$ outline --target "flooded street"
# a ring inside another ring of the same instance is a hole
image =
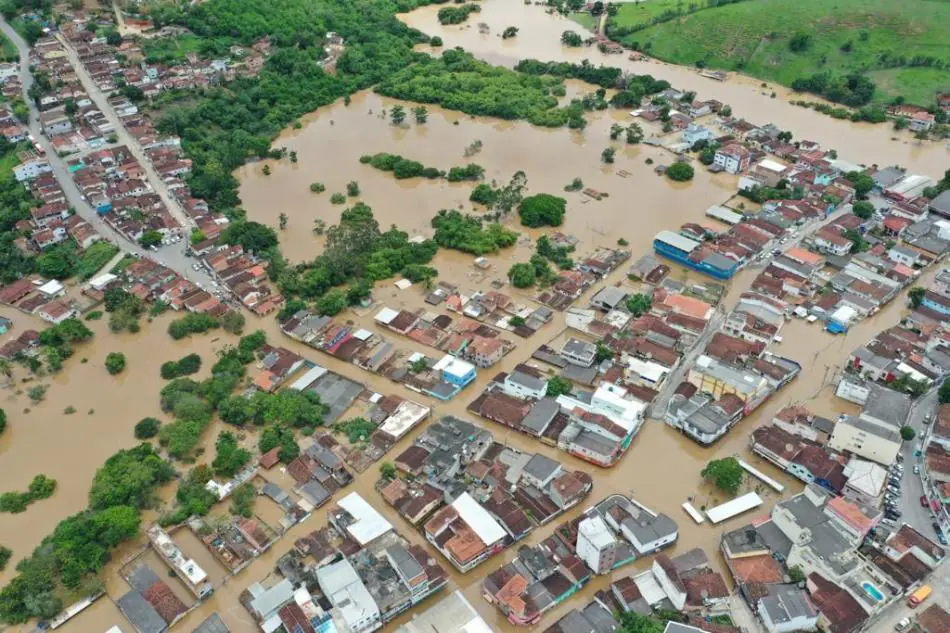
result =
[[[247,217],[277,227],[280,212],[289,216],[287,229],[279,232],[283,252],[293,263],[309,260],[319,254],[323,241],[311,231],[317,218],[334,225],[345,205],[330,205],[329,197],[354,179],[383,229],[393,224],[413,235],[431,236],[430,220],[440,208],[473,209],[468,199],[473,184],[417,179],[400,181],[357,160],[361,155],[389,151],[443,170],[471,162],[484,166],[487,180],[505,183],[519,170],[526,172],[529,193],[552,193],[569,199],[563,231],[579,238],[577,256],[626,238],[634,259],[650,251],[655,232],[702,220],[706,207],[728,200],[737,187],[737,177],[698,170],[692,183],[676,184],[654,174],[654,166],[672,161],[667,151],[645,145],[621,146],[613,166],[600,161],[611,123],[631,121],[626,113],[610,110],[588,114],[589,126],[582,132],[536,128],[525,123],[473,117],[429,106],[429,123],[394,126],[379,114],[397,102],[362,92],[347,107],[341,102],[315,112],[274,142],[299,155],[296,165],[287,160],[253,163],[236,172]],[[271,345],[283,346],[383,394],[395,394],[433,406],[433,419],[450,414],[477,422],[511,447],[543,454],[594,476],[594,487],[586,503],[528,536],[531,545],[612,492],[631,494],[654,510],[665,512],[679,524],[680,536],[670,556],[701,546],[721,572],[725,569],[717,552],[720,535],[768,512],[780,495],[747,479],[745,489],[756,489],[767,503],[755,512],[716,526],[694,524],[679,506],[689,498],[698,507],[724,502],[724,496],[701,482],[699,473],[710,459],[736,454],[787,486],[785,496],[798,492],[803,486],[748,451],[748,435],[788,403],[799,403],[831,419],[855,407],[833,396],[833,380],[853,348],[900,320],[906,306],[902,294],[875,316],[836,338],[801,320],[788,321],[773,352],[798,360],[805,367],[800,376],[711,448],[702,448],[659,421],[648,421],[619,465],[602,471],[555,449],[464,411],[498,371],[508,371],[565,329],[563,314],[516,349],[448,404],[435,401],[283,337],[274,319],[249,317],[245,332],[263,328]],[[12,578],[14,563],[32,550],[63,518],[85,507],[93,472],[115,451],[136,444],[131,427],[144,416],[159,417],[160,363],[194,352],[203,356],[202,378],[212,363],[213,353],[235,338],[215,333],[172,342],[165,329],[174,315],[165,314],[136,335],[110,335],[106,319],[89,323],[97,337],[80,347],[59,375],[42,380],[51,386],[45,401],[35,406],[15,390],[29,387],[18,383],[0,392],[9,422],[0,444],[3,491],[23,489],[40,472],[58,480],[57,494],[18,515],[0,514],[0,543],[13,549],[14,557],[0,581]],[[634,63],[621,56],[603,56],[595,49],[561,49],[560,31],[582,29],[572,22],[545,14],[542,8],[501,0],[485,0],[477,20],[490,24],[492,35],[480,35],[476,26],[440,27],[434,6],[402,17],[407,23],[493,63],[511,66],[522,58],[578,61],[585,58],[669,80],[674,86],[731,104],[737,114],[757,123],[773,122],[795,134],[837,148],[843,160],[899,164],[935,177],[950,165],[943,145],[891,141],[890,127],[851,124],[788,104],[782,91],[775,100],[763,95],[751,80],[710,81],[687,69],[655,63]],[[250,633],[260,629],[237,599],[242,590],[272,573],[278,558],[293,546],[294,540],[326,524],[326,505],[234,578],[229,578],[195,537],[183,530],[174,538],[215,580],[216,592],[175,627],[187,633],[217,610],[234,633]],[[120,549],[103,575],[108,595],[60,629],[66,633],[100,633],[115,623],[126,633],[133,630],[112,602],[129,589],[118,572],[144,541]],[[534,245],[527,241],[490,258],[491,271],[477,274],[470,255],[441,250],[431,264],[467,294],[504,275],[512,262],[528,260]],[[518,631],[480,596],[480,582],[489,572],[516,555],[517,545],[464,576],[426,545],[450,575],[449,591],[460,588],[495,631]],[[341,493],[359,492],[414,544],[425,542],[374,490],[379,468],[373,465]],[[576,596],[546,614],[535,630],[541,630],[615,579],[648,567],[653,557],[592,581]],[[422,290],[397,291],[390,282],[381,282],[373,294],[378,304],[413,309],[424,307]],[[431,353],[430,349],[377,327],[373,310],[339,317],[394,339],[399,347]],[[575,177],[610,196],[597,202],[562,189]],[[733,280],[725,304],[730,308],[759,270],[745,270]],[[116,350],[127,355],[127,369],[115,378],[103,368],[105,355]],[[44,328],[43,323],[7,308],[0,313],[16,320],[16,331]],[[624,282],[627,266],[622,266],[578,301],[579,308],[603,285]],[[277,514],[270,499],[260,497],[254,512],[272,524]],[[220,421],[205,433],[203,462],[210,461]],[[385,461],[402,452],[423,429],[417,428],[389,451]],[[519,37],[504,41],[496,34],[510,24],[520,27]],[[286,475],[277,469],[261,475],[288,487]],[[462,152],[477,139],[482,151],[466,159]],[[510,218],[506,224],[534,240],[541,232],[522,231]],[[434,598],[406,614],[397,623],[434,603]],[[327,186],[321,195],[309,191],[313,181]],[[506,291],[529,304],[531,297],[506,287]],[[257,445],[255,430],[249,428],[245,443]],[[924,286],[937,272],[931,269],[917,283]],[[166,500],[174,495],[174,483],[162,491]],[[227,503],[215,507],[213,515],[227,512]],[[142,528],[157,515],[148,511]],[[10,631],[33,630],[27,624]]]

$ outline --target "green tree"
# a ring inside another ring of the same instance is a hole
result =
[[[916,435],[915,431],[912,427],[904,425],[900,429],[900,434],[903,441],[910,441],[914,439]]]
[[[611,140],[617,140],[622,132],[623,134],[625,128],[619,123],[615,123],[611,125],[609,136]]]
[[[299,446],[294,438],[293,431],[280,424],[274,424],[265,428],[261,434],[259,442],[259,449],[261,453],[265,453],[275,448],[280,448],[278,456],[280,461],[286,464],[291,462],[299,455],[300,451]]]
[[[279,230],[285,230],[287,226],[288,221],[288,217],[286,213],[282,212],[279,215]]]
[[[855,190],[856,197],[860,200],[866,199],[868,194],[875,186],[873,178],[865,172],[851,171],[846,174],[847,179],[851,182]]]
[[[319,312],[326,316],[335,316],[344,310],[349,303],[346,294],[342,290],[334,288],[328,292],[319,299],[316,306]]]
[[[651,309],[652,305],[652,300],[650,296],[641,293],[637,293],[626,298],[626,307],[634,317],[640,317]]]
[[[441,37],[437,36],[430,37],[429,44],[434,48],[439,48],[443,46],[443,41]]]
[[[406,115],[405,108],[400,104],[396,104],[398,105],[394,105],[390,112],[391,122],[396,125],[400,125],[405,121]]]
[[[668,167],[666,174],[671,180],[682,182],[691,180],[694,176],[694,168],[689,164],[685,162],[676,162]]]
[[[2,409],[0,409],[0,434],[2,434],[5,429],[7,422],[7,417],[5,411]]]
[[[246,323],[246,318],[242,312],[238,310],[230,310],[219,317],[218,321],[222,329],[231,334],[241,334]]]
[[[912,308],[916,309],[921,306],[922,301],[926,294],[926,289],[922,287],[912,287],[908,292],[908,297]]]
[[[142,440],[151,438],[157,435],[161,427],[161,423],[158,419],[151,417],[145,417],[136,424],[134,428],[134,436],[138,439]]]
[[[3,571],[12,556],[12,550],[4,546],[0,546],[0,571]]]
[[[144,232],[138,241],[142,246],[147,248],[160,245],[163,238],[161,232],[151,229]]]
[[[806,576],[804,572],[801,567],[796,565],[789,568],[788,573],[789,579],[794,583],[799,583],[804,581]]]
[[[731,495],[737,494],[742,481],[744,472],[738,461],[734,456],[710,461],[701,472],[701,476],[706,479],[711,480],[716,487],[725,492]]]
[[[415,120],[417,124],[426,124],[428,116],[428,111],[426,107],[421,105],[413,108],[413,113]]]
[[[346,186],[347,195],[351,197],[355,197],[359,196],[361,192],[359,184],[357,181],[349,181]]]
[[[394,480],[397,476],[397,469],[392,463],[387,461],[381,464],[379,470],[381,478],[387,480]]]
[[[941,404],[946,404],[950,403],[950,379],[946,379],[942,384],[938,392],[938,399]]]
[[[523,226],[535,228],[543,226],[562,226],[566,208],[567,200],[561,197],[541,193],[524,198],[518,208],[518,214]]]
[[[606,147],[602,152],[601,157],[602,162],[607,164],[611,164],[615,162],[615,157],[616,149],[612,147]]]
[[[230,431],[222,431],[217,438],[215,445],[216,455],[212,463],[212,468],[216,475],[228,479],[234,477],[251,459],[250,452],[239,446],[237,439]]]
[[[637,123],[631,123],[626,129],[626,142],[629,144],[639,144],[644,139],[644,132],[641,126]]]
[[[311,192],[316,193],[323,193],[326,188],[324,184],[319,182],[312,182],[309,187]]]
[[[579,47],[583,45],[583,38],[576,32],[569,30],[565,30],[561,36],[561,42],[564,46],[573,47]]]
[[[537,277],[535,267],[528,263],[517,263],[512,265],[508,272],[508,278],[511,284],[517,288],[528,288],[534,285],[537,281]]]
[[[560,376],[555,376],[547,381],[547,396],[550,397],[555,398],[560,395],[571,394],[573,387],[573,383],[569,380]]]
[[[861,201],[856,201],[852,207],[852,212],[858,217],[865,220],[871,218],[874,212],[874,207],[872,203],[863,200]]]
[[[123,371],[126,365],[126,359],[124,354],[116,352],[109,352],[105,360],[105,367],[110,375],[115,375]]]
[[[502,33],[502,39],[510,39],[516,37],[519,31],[518,27],[510,26],[506,27]]]
[[[603,341],[599,341],[596,343],[595,362],[598,364],[613,357],[614,353],[609,346],[607,346]]]

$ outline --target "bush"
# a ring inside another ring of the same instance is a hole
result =
[[[170,361],[163,363],[160,370],[160,374],[163,379],[169,380],[183,376],[189,375],[199,372],[201,365],[201,357],[197,354],[190,354],[176,361]]]
[[[516,263],[508,270],[508,277],[511,284],[517,288],[528,288],[534,285],[537,279],[535,267],[528,263]]]
[[[467,20],[470,14],[482,11],[477,4],[470,3],[455,7],[445,7],[439,10],[437,16],[440,24],[449,25],[461,24]]]
[[[903,441],[909,441],[913,440],[916,436],[916,432],[912,427],[908,426],[902,426],[900,429],[900,434]]]
[[[0,434],[2,434],[5,429],[7,422],[6,412],[2,409],[0,409]]]
[[[679,182],[691,181],[694,176],[694,168],[686,162],[676,162],[667,169],[666,174],[670,179]]]
[[[142,440],[152,438],[158,434],[162,423],[158,419],[151,417],[145,417],[136,424],[134,428],[134,436],[138,439]]]
[[[168,331],[169,335],[176,341],[196,333],[203,333],[216,328],[220,327],[219,322],[211,315],[204,313],[190,313],[173,321],[169,324]]]
[[[518,234],[505,228],[501,225],[496,223],[490,224],[485,229],[482,221],[478,217],[463,214],[456,210],[440,210],[438,214],[432,219],[431,224],[435,229],[434,240],[441,247],[455,249],[478,256],[490,253],[496,253],[502,248],[510,247],[516,243]]]
[[[113,352],[108,354],[105,360],[105,367],[110,375],[115,375],[123,371],[126,365],[126,359],[124,355],[125,354]]]
[[[309,188],[311,192],[316,193],[323,193],[326,188],[324,184],[317,182],[315,182],[310,184]]]
[[[533,228],[544,226],[559,226],[563,223],[567,201],[563,198],[547,194],[538,194],[524,198],[518,208],[518,212],[522,225]]]
[[[227,332],[233,334],[239,334],[242,332],[246,322],[246,318],[242,312],[238,310],[230,310],[221,316],[219,320],[220,326]]]
[[[441,37],[437,36],[433,36],[429,41],[430,46],[437,48],[443,46],[443,41]]]

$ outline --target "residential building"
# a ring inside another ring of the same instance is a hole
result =
[[[462,389],[476,379],[476,369],[474,365],[456,357],[447,354],[433,366],[434,370],[440,372],[443,379],[447,382]]]
[[[601,517],[596,515],[585,518],[578,524],[577,547],[577,554],[595,574],[602,575],[610,572],[617,562],[617,550],[620,542]]]
[[[852,416],[843,416],[836,424],[827,446],[838,451],[846,451],[889,467],[894,461],[900,449],[902,441],[898,428],[874,423],[862,418],[856,418]]]
[[[772,393],[773,389],[769,383],[763,376],[738,367],[722,363],[706,355],[700,355],[693,367],[691,367],[687,375],[687,381],[695,386],[698,391],[711,395],[716,400],[727,394],[734,394],[742,403],[746,414],[752,411]]]
[[[806,592],[795,585],[778,585],[769,587],[768,594],[759,599],[757,611],[768,633],[790,633],[794,631],[811,631],[816,629],[819,617],[819,613]]]
[[[729,173],[734,174],[738,174],[748,169],[751,162],[751,151],[744,146],[736,143],[731,143],[717,150],[714,159],[714,164]]]
[[[574,338],[569,338],[560,351],[560,355],[571,364],[578,365],[584,367],[589,367],[593,365],[596,355],[597,348],[594,344]]]
[[[376,630],[381,626],[382,622],[379,608],[349,560],[344,559],[317,569],[317,581],[322,591],[333,608],[337,610],[344,623],[354,633],[362,633]]]
[[[491,633],[492,627],[482,618],[460,590],[456,590],[422,613],[414,615],[412,619],[396,629],[393,633]]]
[[[541,372],[526,365],[518,365],[512,372],[507,375],[501,385],[502,390],[509,395],[524,400],[541,400],[547,393],[547,381]]]

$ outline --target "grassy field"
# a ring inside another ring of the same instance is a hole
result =
[[[652,19],[668,11],[684,11],[689,3],[685,3],[681,0],[637,0],[637,1],[618,4],[618,12],[614,19],[615,23],[622,27],[646,24]]]
[[[19,57],[18,52],[12,41],[0,34],[0,60],[5,62],[10,61],[16,61]]]
[[[797,78],[823,70],[842,74],[856,70],[867,71],[879,86],[876,100],[883,101],[901,94],[909,101],[926,105],[932,103],[935,92],[950,89],[950,71],[921,67],[888,68],[882,64],[880,56],[932,56],[950,63],[950,39],[947,29],[950,24],[950,0],[747,0],[722,7],[705,9],[617,38],[628,46],[636,44],[658,58],[680,64],[694,64],[703,59],[709,67],[743,71],[751,75],[789,85]],[[640,13],[650,11],[650,0],[643,4],[623,6],[614,22],[615,28],[640,24],[653,16]],[[812,41],[806,50],[797,53],[790,50],[789,41],[797,32],[809,35]],[[658,0],[652,15],[657,15],[676,4],[668,0]]]

